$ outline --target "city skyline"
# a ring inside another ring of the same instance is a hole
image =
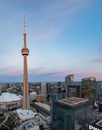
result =
[[[75,80],[81,80],[81,78],[90,77],[96,77],[96,80],[102,80],[102,72],[101,68],[102,64],[102,56],[101,52],[102,44],[102,1],[90,0],[91,1],[85,0],[54,0],[50,1],[44,0],[43,1],[39,0],[29,0],[31,1],[23,0],[17,0],[15,1],[11,0],[9,1],[1,1],[0,8],[0,38],[1,42],[0,51],[0,59],[1,63],[0,70],[0,82],[14,82],[23,81],[23,59],[20,53],[23,46],[23,33],[24,15],[26,15],[27,40],[27,47],[29,48],[30,54],[28,58],[28,75],[29,81],[55,81],[64,80],[65,76],[69,74],[74,74]]]

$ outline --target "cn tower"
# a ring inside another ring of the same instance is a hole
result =
[[[30,109],[29,98],[28,84],[28,77],[27,64],[27,57],[29,53],[29,51],[26,44],[26,28],[25,17],[24,19],[24,46],[21,51],[22,54],[24,58],[24,73],[23,86],[23,109],[27,110]]]

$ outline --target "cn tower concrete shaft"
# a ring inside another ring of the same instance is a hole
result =
[[[21,51],[21,52],[24,57],[24,75],[23,88],[23,109],[27,109],[26,110],[30,109],[29,99],[29,95],[28,84],[28,76],[27,63],[27,57],[29,53],[29,51],[27,47],[26,46],[26,26],[24,21],[24,46]]]

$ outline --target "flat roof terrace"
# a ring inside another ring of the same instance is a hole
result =
[[[72,97],[70,98],[59,100],[59,102],[70,105],[73,106],[71,105],[76,105],[80,103],[83,103],[89,100],[90,99],[80,98],[76,97]]]
[[[102,118],[100,121],[96,123],[96,125],[102,128]]]
[[[95,129],[96,130],[102,130],[102,118],[98,119],[97,119],[89,124],[89,130]]]

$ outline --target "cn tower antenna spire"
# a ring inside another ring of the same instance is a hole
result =
[[[26,16],[24,14],[24,47],[26,47]]]
[[[26,16],[24,14],[24,34],[26,34]]]

